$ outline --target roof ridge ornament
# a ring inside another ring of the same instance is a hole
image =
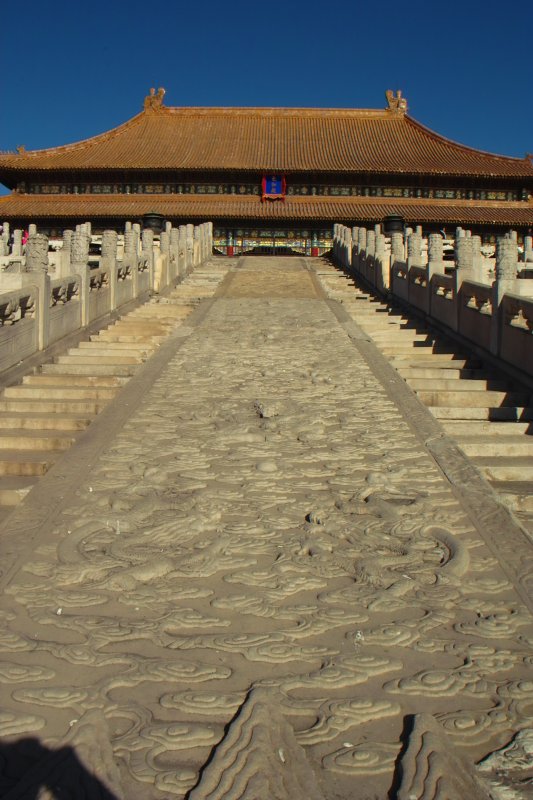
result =
[[[157,111],[163,107],[163,101],[165,93],[165,89],[160,87],[156,92],[155,88],[150,88],[150,94],[144,98],[144,111]]]
[[[407,110],[407,101],[402,95],[401,89],[394,93],[394,91],[389,89],[390,90],[386,90],[385,94],[388,104],[388,110],[396,114],[405,114]]]

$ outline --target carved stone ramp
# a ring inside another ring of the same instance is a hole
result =
[[[331,266],[320,270],[320,278],[331,297],[339,300],[439,422],[446,433],[455,439],[463,451],[479,469],[505,503],[519,515],[525,525],[533,532],[533,418],[531,390],[517,384],[515,380],[482,363],[480,357],[464,351],[455,343],[431,329],[422,321],[367,293],[354,278]]]
[[[194,309],[203,299],[212,295],[230,265],[226,258],[199,267],[165,297],[156,297],[127,314],[62,355],[55,356],[53,363],[44,364],[38,372],[26,375],[20,384],[6,387],[0,395],[0,518],[5,517],[26,495],[36,483],[60,457],[62,452],[71,447],[97,414],[115,397],[136,371],[175,328],[183,323]]]
[[[467,800],[495,800],[489,785],[479,774],[468,758],[449,740],[441,727],[430,715],[417,715],[408,742],[407,749],[400,762],[401,783],[397,795],[397,800]]]
[[[253,742],[275,740],[262,729],[267,704],[246,705],[251,687],[275,691],[276,707],[293,732],[326,800],[388,797],[401,753],[405,717],[429,713],[472,766],[507,744],[529,724],[533,712],[532,663],[532,544],[463,452],[447,436],[415,394],[338,302],[328,299],[303,259],[255,259],[237,260],[213,297],[201,304],[161,344],[69,450],[49,470],[0,528],[2,563],[0,614],[0,796],[37,765],[40,753],[30,753],[15,769],[1,758],[29,738],[54,753],[92,709],[103,713],[123,797],[138,800],[183,800],[217,764],[221,778],[232,773],[220,753],[235,753],[248,713]],[[295,751],[283,724],[283,757]],[[245,746],[239,763],[257,763]]]
[[[298,743],[291,726],[280,711],[280,698],[273,689],[257,688],[251,690],[244,704],[231,724],[223,740],[217,747],[211,760],[202,772],[200,783],[189,793],[189,800],[325,800],[302,747]]]

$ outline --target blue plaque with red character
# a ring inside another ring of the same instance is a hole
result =
[[[285,176],[268,174],[264,176],[262,180],[262,199],[277,200],[284,200],[286,192],[286,181]]]

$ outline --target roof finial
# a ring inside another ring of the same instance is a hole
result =
[[[401,90],[398,90],[395,95],[394,91],[389,89],[385,93],[388,104],[388,109],[394,113],[405,114],[407,110],[407,101],[402,95]]]
[[[157,110],[163,107],[163,101],[165,93],[165,88],[158,88],[157,94],[155,88],[150,88],[150,94],[145,97],[144,104],[144,110],[147,111]]]
[[[25,154],[26,150],[26,149],[25,145],[18,145],[16,148],[17,153],[21,155]]]

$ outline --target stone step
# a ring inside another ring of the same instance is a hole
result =
[[[2,429],[0,419],[0,454],[7,450],[28,451],[56,451],[65,450],[71,447],[77,437],[71,432],[48,431],[25,429],[26,430],[6,429]]]
[[[491,480],[490,483],[492,487],[513,510],[520,512],[533,512],[533,481],[497,481]]]
[[[56,357],[55,363],[62,364],[91,364],[120,365],[137,364],[142,363],[143,359],[141,356],[137,355],[132,356],[122,355],[100,356],[91,354],[84,351],[77,351],[64,355]]]
[[[481,407],[455,406],[435,406],[427,405],[433,416],[441,420],[477,420],[506,421],[510,422],[519,421],[533,421],[533,408],[521,406]]]
[[[165,304],[152,304],[138,308],[129,315],[128,318],[151,318],[158,319],[162,317],[171,319],[180,319],[189,314],[187,307],[177,302]]]
[[[92,415],[87,414],[83,415],[64,413],[57,415],[44,412],[10,411],[0,412],[0,428],[4,429],[25,430],[42,431],[40,430],[61,431],[82,431],[89,425],[92,420]]]
[[[166,331],[172,324],[163,321],[147,320],[143,320],[126,317],[120,320],[108,327],[107,331],[123,331],[126,333],[131,333],[132,329],[147,333],[157,333]]]
[[[5,388],[2,397],[8,399],[77,400],[109,400],[115,397],[118,389],[110,388],[86,387],[65,387],[43,386],[18,385]]]
[[[10,507],[18,505],[22,501],[37,482],[39,477],[33,476],[8,476],[0,477],[0,506],[6,506]]]
[[[136,369],[137,365],[112,365],[98,364],[46,364],[41,367],[41,374],[46,374],[64,376],[94,376],[92,377],[107,376],[116,377],[120,379],[126,379],[132,376]]]
[[[92,386],[105,387],[121,387],[127,382],[127,378],[114,375],[73,375],[68,373],[44,374],[40,373],[35,375],[27,375],[23,377],[22,383],[26,385],[50,385],[59,386],[64,385],[69,386],[94,387]]]
[[[154,347],[145,341],[131,342],[115,342],[111,343],[103,340],[98,336],[87,342],[80,342],[78,346],[78,350],[92,350],[93,347],[111,347],[118,352],[122,352],[126,351],[126,354],[133,353],[143,353],[149,351],[153,351]]]
[[[469,360],[467,355],[454,352],[434,352],[429,348],[413,348],[395,351],[387,354],[382,348],[379,348],[387,358],[387,359],[394,367],[398,362],[409,363],[416,367],[421,363],[428,364],[428,360],[434,367],[438,366],[442,363],[453,362],[454,367]]]
[[[153,335],[131,334],[106,331],[104,331],[97,340],[101,343],[136,344],[149,347],[156,346],[166,337],[162,335]]]
[[[88,414],[95,415],[99,413],[107,405],[107,401],[75,400],[47,400],[18,398],[14,399],[2,399],[0,395],[0,412],[17,412],[24,413],[39,412],[53,414],[79,414],[84,415]]]
[[[410,356],[408,355],[422,356],[426,358],[430,357],[434,354],[443,356],[447,355],[453,358],[465,358],[466,354],[457,352],[453,347],[440,344],[414,343],[410,346],[408,343],[404,344],[400,341],[396,344],[388,344],[381,346],[377,344],[385,355],[396,356]]]
[[[374,315],[374,318],[364,318],[364,327],[376,334],[396,333],[401,332],[401,335],[406,334],[414,334],[426,336],[430,336],[436,338],[436,333],[424,325],[414,323],[401,318],[384,319],[383,317]]]
[[[436,369],[479,368],[482,366],[479,360],[467,356],[459,357],[446,354],[440,354],[428,355],[423,353],[419,355],[415,354],[408,354],[400,356],[395,356],[388,359],[392,366],[398,369],[407,366],[411,368],[429,368]]]
[[[441,376],[437,379],[412,378],[407,381],[412,389],[418,393],[426,391],[441,392],[441,391],[464,392],[480,392],[491,391],[507,393],[513,391],[512,386],[509,381],[505,380],[487,379],[465,379],[461,380],[453,379],[449,380]]]
[[[410,345],[416,343],[421,343],[431,345],[438,343],[438,338],[428,333],[418,333],[407,329],[394,326],[394,330],[385,330],[378,328],[371,330],[365,325],[365,329],[370,333],[373,339],[383,345],[391,345],[400,344]]]
[[[495,481],[528,482],[533,481],[533,459],[529,456],[495,456],[491,457],[473,457],[471,460],[482,472],[489,481]]]
[[[470,457],[519,456],[528,456],[533,459],[533,437],[519,434],[515,435],[510,434],[506,436],[500,435],[496,436],[480,435],[463,436],[456,441],[466,455]]]
[[[161,340],[166,338],[175,326],[171,325],[165,326],[160,325],[154,326],[150,324],[144,325],[142,321],[138,320],[122,325],[121,323],[120,327],[112,328],[108,333],[119,336],[128,335],[132,335],[139,337],[136,341],[151,341],[153,337],[159,337]],[[102,341],[108,338],[106,336],[101,339]]]
[[[23,453],[17,450],[3,450],[0,454],[0,476],[28,476],[37,477],[45,474],[62,453],[50,451],[45,453],[35,453],[33,452]]]
[[[464,406],[480,407],[487,408],[517,406],[525,407],[530,405],[530,396],[527,392],[505,391],[478,391],[465,389],[465,391],[437,390],[433,391],[421,390],[417,392],[419,399],[428,406],[433,407],[440,406],[451,407],[456,406],[460,408]]]
[[[449,362],[441,367],[410,367],[396,366],[398,373],[409,382],[416,380],[440,380],[453,381],[469,379],[477,381],[484,380],[493,380],[495,374],[486,370],[467,368],[457,368],[453,366],[453,362]]]
[[[88,358],[109,359],[109,362],[104,361],[104,363],[140,363],[146,360],[154,351],[153,347],[148,348],[144,346],[135,350],[131,349],[118,349],[111,344],[101,343],[96,343],[90,348],[84,348],[71,353],[71,357],[87,359]],[[132,360],[129,362],[122,362],[124,358]]]
[[[530,422],[519,422],[512,420],[485,421],[465,420],[448,420],[444,419],[440,421],[442,426],[449,435],[459,440],[463,436],[468,436],[472,435],[493,437],[491,436],[526,435],[533,435],[533,424]]]

